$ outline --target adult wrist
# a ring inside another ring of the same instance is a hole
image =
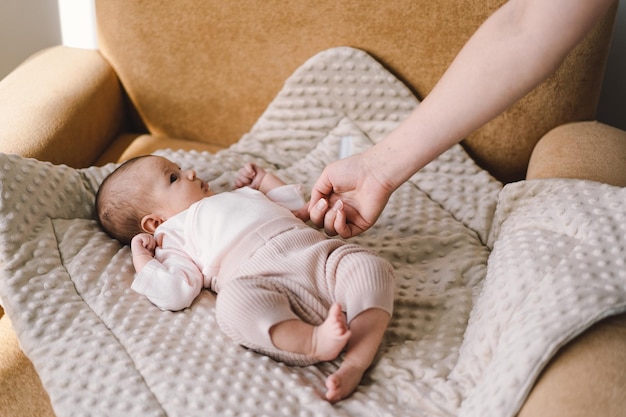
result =
[[[396,151],[390,147],[379,149],[376,145],[364,153],[364,158],[367,168],[373,177],[391,194],[407,180],[411,177],[410,165],[403,161]]]

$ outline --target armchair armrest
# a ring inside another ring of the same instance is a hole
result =
[[[13,153],[75,167],[83,167],[91,165],[118,134],[124,125],[125,101],[121,86],[111,66],[97,51],[58,46],[42,51],[30,58],[0,82],[0,152]]]
[[[621,130],[598,122],[578,122],[560,126],[552,130],[542,137],[534,149],[528,167],[526,179],[541,178],[574,178],[592,180],[626,188],[626,131]]]
[[[48,396],[32,364],[20,349],[17,337],[13,331],[10,320],[6,315],[0,318],[0,414],[4,417],[34,416],[47,417],[54,417],[54,413]]]

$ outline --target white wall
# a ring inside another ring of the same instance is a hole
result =
[[[8,73],[26,58],[36,51],[61,43],[61,35],[57,0],[0,0],[0,79],[4,78]]]
[[[0,79],[5,76],[28,56],[39,50],[62,42],[59,20],[59,8],[56,0],[0,0]],[[597,116],[600,121],[626,130],[626,0],[622,0],[619,7],[616,27]],[[92,0],[61,0],[61,3],[84,2],[92,4]]]

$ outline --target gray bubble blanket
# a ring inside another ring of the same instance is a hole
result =
[[[559,348],[601,318],[626,310],[625,238],[626,234],[626,190],[592,182],[572,180],[521,181],[504,187],[474,163],[460,146],[455,146],[414,176],[395,192],[375,227],[352,241],[372,249],[393,263],[397,278],[394,316],[374,364],[353,396],[333,406],[323,400],[324,377],[339,365],[341,359],[311,367],[290,367],[237,346],[220,332],[214,317],[215,296],[204,290],[191,307],[181,312],[163,312],[129,289],[134,275],[130,252],[100,230],[94,218],[94,196],[100,182],[115,166],[74,169],[0,153],[0,244],[2,268],[0,299],[14,326],[23,349],[36,368],[58,416],[347,416],[514,417],[542,368]],[[393,129],[418,103],[409,90],[366,53],[342,46],[314,56],[293,74],[251,131],[232,147],[214,154],[168,150],[160,152],[185,168],[192,167],[217,190],[231,189],[236,171],[249,160],[275,172],[287,181],[301,183],[307,193],[326,163],[370,147]]]

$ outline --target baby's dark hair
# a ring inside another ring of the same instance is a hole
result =
[[[148,156],[139,156],[126,161],[105,178],[98,190],[95,203],[97,219],[103,230],[123,244],[128,245],[134,236],[143,232],[141,225],[141,220],[149,211],[152,206],[153,199],[146,190],[137,189],[137,178],[129,173],[137,162]]]

